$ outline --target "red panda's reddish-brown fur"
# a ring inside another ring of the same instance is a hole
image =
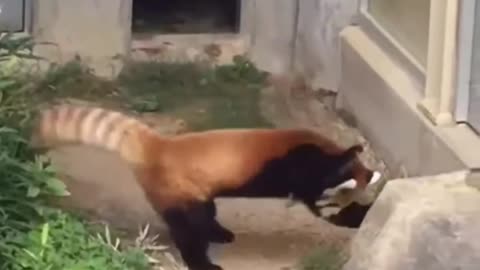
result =
[[[192,203],[207,203],[225,190],[235,190],[247,184],[270,161],[284,156],[295,147],[307,144],[318,146],[326,155],[341,156],[347,149],[338,146],[327,138],[308,130],[254,129],[214,130],[209,131],[186,133],[174,136],[162,136],[140,121],[121,113],[98,108],[64,105],[41,112],[37,127],[33,135],[36,142],[48,147],[64,143],[79,143],[99,146],[116,152],[132,166],[137,178],[153,207],[160,213],[169,209],[187,207]],[[351,169],[353,178],[358,181],[358,187],[365,187],[369,181],[370,171],[359,162],[355,162]]]
[[[197,199],[203,202],[222,190],[239,187],[261,169],[262,165],[269,160],[286,154],[288,150],[297,145],[309,143],[317,145],[327,152],[333,154],[340,154],[345,150],[326,138],[307,130],[248,129],[218,130],[189,133],[176,136],[162,136],[140,121],[118,112],[103,109],[78,106],[63,105],[42,112],[35,137],[43,143],[52,146],[56,143],[80,143],[98,146],[119,153],[121,157],[131,164],[138,175],[138,180],[143,187],[151,192],[158,192],[162,202],[158,204],[168,208],[171,203],[177,203],[181,200]],[[158,170],[161,166],[169,169],[167,175],[160,175],[164,170]],[[367,182],[360,182],[360,186],[365,186]],[[355,179],[365,179],[360,176]],[[361,167],[358,173],[362,172]]]

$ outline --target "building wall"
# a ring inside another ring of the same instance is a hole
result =
[[[126,54],[129,50],[130,45],[131,11],[132,0],[84,0],[80,1],[74,0],[43,0],[35,2],[33,14],[33,35],[37,42],[45,41],[55,43],[55,45],[40,45],[35,47],[36,53],[56,62],[66,62],[78,55],[93,67],[99,75],[111,76],[118,72],[120,65],[120,61],[112,61],[113,57]]]
[[[241,36],[247,43],[249,56],[255,61],[260,68],[276,73],[288,72],[294,69],[305,74],[314,87],[334,90],[338,89],[338,76],[340,72],[340,60],[338,34],[350,21],[356,10],[357,0],[347,1],[337,0],[242,0]],[[95,0],[76,1],[72,0],[43,0],[34,2],[33,34],[37,41],[53,42],[57,45],[36,46],[36,52],[56,62],[64,62],[70,60],[77,54],[93,67],[98,74],[108,76],[116,75],[121,66],[119,61],[112,61],[112,57],[130,53],[131,27],[131,14],[132,0],[113,0],[109,1]]]
[[[243,2],[241,30],[243,35],[249,39],[249,57],[256,63],[259,68],[275,73],[282,73],[291,70],[292,56],[294,42],[296,22],[296,12],[297,0],[244,0]]]
[[[341,40],[342,48],[342,64],[343,70],[340,82],[340,106],[354,115],[361,129],[374,148],[384,159],[391,169],[400,170],[411,176],[429,175],[463,169],[467,166],[458,153],[458,147],[452,147],[453,143],[447,139],[441,127],[434,126],[417,110],[417,104],[420,100],[420,95],[423,85],[410,75],[400,63],[391,58],[381,46],[358,26],[350,26],[342,32]]]
[[[324,88],[334,91],[338,89],[339,76],[341,71],[340,64],[339,32],[346,26],[350,24],[357,11],[358,1],[326,0],[244,0],[244,5],[242,26],[243,32],[250,37],[250,55],[259,67],[275,73],[280,73],[294,70],[305,75],[308,82],[315,88]]]
[[[314,89],[322,88],[337,92],[338,88],[341,71],[340,62],[340,47],[339,32],[352,23],[353,18],[357,12],[358,0],[352,0],[346,1],[340,0],[299,0],[299,11],[294,56],[294,69],[303,74]]]

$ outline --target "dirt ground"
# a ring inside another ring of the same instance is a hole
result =
[[[299,259],[307,254],[315,247],[323,244],[346,245],[356,231],[352,229],[336,227],[320,219],[314,217],[300,204],[287,208],[284,200],[271,200],[224,199],[218,200],[219,220],[237,233],[236,243],[225,245],[217,245],[211,248],[212,257],[227,270],[253,269],[260,270],[293,269]],[[122,161],[114,155],[101,150],[88,147],[71,146],[53,150],[50,154],[62,172],[72,195],[64,204],[71,207],[78,208],[110,222],[120,228],[136,230],[138,224],[150,223],[160,232],[164,232],[164,225],[151,209],[133,178],[132,174]],[[362,157],[369,166],[388,174],[383,163],[376,157],[358,131],[345,124],[331,108],[329,97],[315,98],[310,91],[297,90],[279,79],[270,87],[264,90],[261,105],[263,114],[277,126],[285,127],[300,126],[313,128],[325,133],[343,145],[350,145],[359,141],[367,146],[367,151]],[[169,121],[170,125],[176,121]],[[160,120],[159,127],[163,125]]]

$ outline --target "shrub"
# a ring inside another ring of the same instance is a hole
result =
[[[29,37],[16,38],[10,34],[0,35],[0,187],[0,257],[0,269],[13,270],[28,269],[32,270],[95,269],[149,269],[146,259],[140,251],[130,250],[123,252],[116,251],[92,234],[92,230],[78,218],[48,206],[47,199],[53,196],[64,196],[69,194],[63,182],[56,178],[55,171],[44,156],[36,155],[28,146],[26,138],[33,110],[34,101],[30,100],[29,88],[25,86],[25,80],[18,76],[20,68],[20,59],[40,59],[30,53],[33,43]]]

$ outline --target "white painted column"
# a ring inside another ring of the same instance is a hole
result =
[[[444,26],[445,30],[444,38],[443,65],[441,81],[441,87],[439,103],[439,110],[436,119],[437,125],[450,125],[455,123],[453,115],[454,110],[456,86],[456,65],[457,53],[456,55],[458,41],[457,37],[458,27],[458,22],[459,0],[447,0],[446,7],[445,22]]]
[[[432,121],[434,121],[439,110],[439,101],[441,86],[441,82],[443,58],[444,43],[442,42],[445,38],[444,37],[445,14],[446,2],[447,0],[432,0],[430,6],[429,35],[429,40],[427,57],[426,78],[426,84],[424,98],[419,104],[422,109]]]

